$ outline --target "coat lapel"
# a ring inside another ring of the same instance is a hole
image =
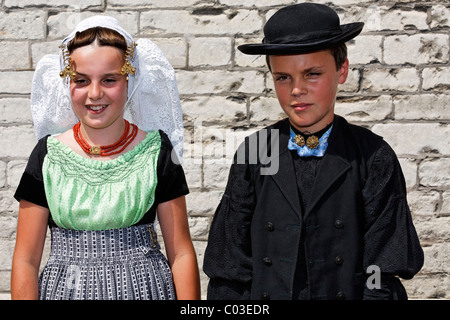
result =
[[[336,115],[332,131],[330,135],[328,148],[322,161],[317,175],[314,182],[310,204],[306,210],[304,217],[308,215],[320,201],[334,183],[352,167],[346,157],[345,133],[347,130],[346,125],[346,121],[342,118]],[[285,120],[280,128],[279,163],[279,169],[277,173],[271,176],[280,190],[284,195],[288,202],[299,218],[301,217],[301,209],[294,166],[292,156],[287,148],[289,137],[289,121]]]
[[[305,218],[309,214],[332,185],[351,168],[351,166],[345,155],[346,153],[345,136],[346,128],[343,128],[344,123],[339,116],[336,116],[331,134],[330,135],[328,147],[320,166],[314,182],[310,204],[306,210]]]
[[[284,195],[290,205],[296,214],[300,219],[301,215],[301,210],[294,167],[292,157],[287,148],[289,137],[289,121],[284,121],[280,129],[279,138],[279,166],[278,170],[275,174],[271,176],[280,190]]]

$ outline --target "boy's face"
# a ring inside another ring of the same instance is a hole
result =
[[[334,108],[338,84],[343,84],[347,79],[349,65],[348,60],[337,71],[334,58],[330,51],[326,50],[312,53],[304,54],[276,56],[270,56],[269,59],[273,77],[275,89],[279,102],[283,110],[288,116],[292,125],[300,131],[309,131],[313,133],[320,130],[333,121],[334,115]]]

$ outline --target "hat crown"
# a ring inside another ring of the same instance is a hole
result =
[[[362,22],[355,22],[341,25],[339,17],[334,10],[325,5],[310,3],[300,3],[302,4],[290,5],[279,10],[269,19],[264,27],[264,38],[261,44],[246,44],[238,46],[238,49],[245,54],[257,54],[276,55],[299,54],[317,51],[335,47],[352,39],[360,33],[364,25]]]
[[[340,21],[339,17],[334,10],[324,5],[308,3],[303,3],[283,8],[276,12],[267,22],[264,28],[264,43],[289,43],[317,39],[326,36],[334,35],[342,32],[340,25]]]

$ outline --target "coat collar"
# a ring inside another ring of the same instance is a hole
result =
[[[346,156],[345,134],[348,123],[342,117],[335,115],[335,118],[332,131],[329,138],[329,145],[321,163],[313,186],[311,202],[304,215],[306,217],[312,210],[329,189],[351,166]],[[285,196],[288,202],[296,214],[300,217],[300,202],[294,170],[294,166],[291,154],[287,148],[289,137],[289,120],[285,119],[280,124],[279,139],[280,143],[279,148],[279,169],[276,174],[271,176],[280,190]]]

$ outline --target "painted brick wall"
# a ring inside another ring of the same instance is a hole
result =
[[[192,235],[201,265],[212,216],[224,190],[232,155],[244,136],[283,117],[273,92],[273,88],[263,57],[245,56],[235,48],[242,43],[262,41],[261,29],[267,19],[281,6],[305,1],[278,0],[83,0],[74,5],[68,0],[1,0],[0,19],[0,186],[0,298],[9,299],[11,259],[14,247],[18,205],[12,197],[31,151],[36,142],[29,107],[30,88],[35,64],[44,54],[58,52],[59,41],[83,18],[96,14],[106,14],[116,17],[127,30],[136,37],[148,37],[160,46],[176,70],[185,123],[184,165],[191,192],[187,199]],[[407,183],[409,202],[425,254],[425,268],[412,280],[404,281],[410,297],[419,299],[450,298],[450,130],[449,89],[450,85],[449,42],[450,3],[446,0],[420,1],[349,0],[309,1],[329,4],[337,10],[343,23],[362,21],[366,23],[361,35],[349,44],[350,75],[346,84],[341,87],[335,112],[346,117],[350,122],[368,127],[385,138],[398,154]],[[202,273],[203,294],[206,290],[207,277]]]

